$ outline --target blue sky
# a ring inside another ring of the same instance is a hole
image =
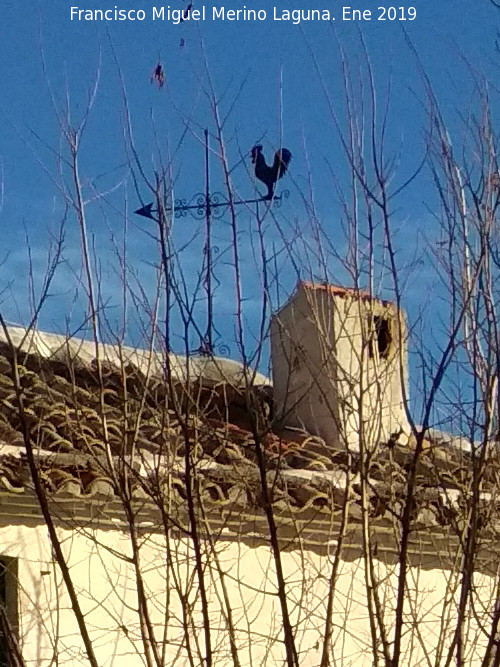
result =
[[[366,69],[360,45],[363,38],[373,67],[381,104],[390,79],[391,93],[387,145],[397,164],[395,182],[403,182],[422,159],[427,125],[422,82],[402,28],[412,41],[449,125],[459,138],[463,128],[459,113],[472,105],[474,92],[466,62],[494,83],[499,66],[495,43],[500,14],[487,0],[405,0],[392,5],[417,8],[415,21],[377,21],[378,6],[392,3],[354,0],[351,7],[372,10],[372,22],[341,21],[343,2],[317,2],[314,8],[331,10],[336,22],[303,22],[299,25],[272,20],[273,7],[268,0],[247,0],[246,8],[265,9],[269,18],[260,22],[224,22],[210,20],[212,3],[206,2],[207,21],[177,25],[152,20],[153,0],[94,0],[76,6],[76,0],[25,1],[3,0],[0,10],[0,77],[2,82],[0,149],[3,195],[0,216],[3,243],[0,282],[3,289],[2,311],[9,321],[27,323],[29,316],[26,234],[30,238],[36,283],[44,268],[50,230],[63,215],[63,201],[56,186],[60,137],[52,100],[60,111],[68,104],[74,124],[79,120],[99,68],[98,91],[81,148],[81,177],[89,203],[87,213],[112,319],[121,320],[120,281],[112,245],[122,243],[126,223],[129,262],[146,292],[153,289],[155,250],[146,222],[131,214],[140,204],[132,182],[124,139],[124,104],[121,81],[125,84],[135,144],[146,171],[152,176],[159,153],[167,154],[175,149],[185,128],[189,128],[173,159],[176,196],[188,198],[203,188],[203,147],[199,139],[203,127],[215,130],[206,95],[206,62],[224,115],[231,111],[224,127],[230,164],[236,164],[260,138],[268,156],[283,135],[283,142],[293,153],[292,167],[283,184],[291,196],[276,215],[288,234],[297,225],[310,233],[302,198],[312,185],[317,213],[329,239],[342,249],[336,181],[346,184],[347,168],[324,94],[326,88],[341,123],[345,122],[339,45],[344,49],[353,74]],[[437,201],[426,169],[395,203],[393,214],[401,264],[418,260],[404,303],[412,314],[425,305],[437,280],[421,238],[435,238],[436,224],[429,212]],[[75,218],[69,215],[63,264],[56,275],[51,298],[40,318],[39,327],[64,332],[68,318],[75,327],[81,317],[81,291],[74,292],[81,258]],[[229,264],[230,230],[225,222],[214,222],[214,242],[221,250],[215,274],[221,283],[215,294],[216,322],[223,342],[235,353],[231,270]],[[258,308],[260,286],[252,257],[253,221],[242,211],[240,217],[246,312],[250,330]],[[186,274],[196,275],[201,264],[201,226],[192,220],[175,221],[172,235],[178,247],[194,237],[181,259]],[[147,19],[141,22],[70,21],[71,4],[82,9],[144,9]],[[254,185],[245,169],[248,159],[233,174],[240,196],[254,196]],[[283,240],[269,215],[265,223],[268,247],[279,247]],[[150,82],[151,71],[159,59],[163,65],[167,84],[160,90]],[[297,278],[288,262],[280,266],[284,296]],[[141,338],[131,308],[127,325],[127,339],[134,343]],[[212,166],[212,189],[221,190],[222,176],[214,160]],[[279,4],[279,10],[313,8],[303,0]],[[343,270],[332,261],[330,275],[348,281]],[[183,2],[172,0],[170,8],[184,8]],[[243,3],[227,4],[226,9],[243,8]],[[110,192],[102,199],[95,199],[96,192]],[[142,196],[148,201],[147,188],[140,186]]]

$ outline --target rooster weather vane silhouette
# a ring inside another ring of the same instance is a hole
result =
[[[255,145],[251,151],[251,155],[252,163],[255,164],[255,176],[267,186],[268,190],[267,195],[262,199],[267,200],[272,200],[274,193],[274,187],[278,179],[282,178],[286,172],[292,156],[291,152],[285,148],[279,149],[275,154],[272,166],[268,166],[262,153],[262,145]]]
[[[189,200],[176,198],[171,207],[165,206],[159,206],[160,210],[153,208],[154,203],[144,204],[134,214],[156,221],[160,228],[160,236],[164,239],[165,231],[165,214],[171,213],[177,218],[183,217],[189,214],[196,219],[205,219],[205,278],[204,283],[207,296],[207,328],[197,352],[206,355],[214,355],[213,334],[213,309],[212,278],[213,274],[212,259],[212,252],[218,250],[211,245],[211,230],[212,218],[220,219],[228,208],[241,205],[255,204],[258,212],[258,205],[262,202],[269,202],[278,207],[282,204],[282,198],[288,198],[289,194],[288,190],[283,190],[279,196],[274,195],[276,182],[284,176],[288,168],[292,155],[288,149],[282,148],[276,151],[272,166],[267,165],[262,150],[262,145],[258,144],[254,145],[250,152],[251,161],[254,166],[255,177],[267,186],[267,194],[258,198],[239,200],[229,199],[220,192],[210,192],[209,157],[209,133],[206,129],[204,133],[205,143],[205,191],[196,194]],[[158,65],[152,76],[158,79]],[[163,76],[161,82],[157,81],[159,85],[163,85]],[[227,348],[222,345],[221,350]]]
[[[221,192],[210,192],[208,177],[209,173],[208,162],[209,156],[208,131],[205,129],[205,192],[195,194],[189,201],[183,198],[175,198],[173,207],[164,207],[164,213],[174,213],[175,217],[179,218],[189,214],[199,219],[204,218],[207,214],[212,217],[220,218],[229,206],[234,206],[271,201],[275,206],[280,207],[283,198],[288,198],[289,192],[285,189],[278,197],[274,193],[275,185],[286,173],[293,154],[286,148],[282,148],[276,151],[272,166],[267,165],[262,150],[262,145],[258,144],[254,145],[250,152],[251,161],[255,166],[254,170],[256,178],[266,185],[268,190],[266,195],[251,199],[229,201]],[[134,212],[136,214],[154,220],[153,213],[159,212],[153,208],[154,203],[144,205]],[[153,75],[157,74],[155,69]]]

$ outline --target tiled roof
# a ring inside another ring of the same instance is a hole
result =
[[[214,521],[226,529],[246,522],[245,534],[267,535],[262,512],[261,479],[247,405],[256,405],[263,424],[273,390],[264,384],[247,390],[224,379],[195,377],[187,394],[183,377],[174,379],[170,393],[161,374],[147,374],[129,359],[117,364],[118,355],[103,362],[103,381],[101,390],[95,360],[70,354],[71,349],[60,345],[58,353],[41,355],[38,348],[24,348],[19,357],[19,371],[27,419],[26,426],[36,451],[36,461],[49,498],[59,509],[72,506],[71,517],[83,517],[99,504],[118,522],[120,514],[116,472],[126,468],[129,490],[150,521],[155,516],[151,509],[168,495],[170,505],[182,515],[186,502],[184,457],[187,439],[199,486],[199,498]],[[299,536],[315,548],[326,548],[334,523],[339,521],[345,497],[346,481],[350,478],[350,519],[354,532],[359,527],[362,513],[359,454],[327,448],[320,438],[288,429],[278,434],[263,427],[262,443],[265,453],[267,479],[282,535]],[[458,540],[472,471],[471,452],[437,433],[428,441],[417,465],[417,483],[412,521],[420,545],[426,543],[431,550],[441,539],[445,551],[451,540]],[[35,521],[37,507],[27,461],[7,345],[0,342],[0,523]],[[412,443],[389,442],[381,444],[368,467],[368,507],[372,528],[393,537],[398,533],[397,520],[405,497],[408,468],[413,455]],[[483,479],[484,523],[496,537],[495,509],[500,506],[494,478],[498,451],[494,446],[488,454],[493,464]],[[177,409],[183,412],[190,403],[194,406],[187,424],[180,419]]]
[[[315,283],[308,281],[301,281],[298,285],[309,291],[324,291],[334,296],[357,298],[364,300],[375,301],[381,303],[387,307],[391,306],[394,307],[394,305],[391,301],[378,298],[365,289],[351,288],[342,286],[338,286],[327,283]]]

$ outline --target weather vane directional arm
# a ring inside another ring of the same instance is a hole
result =
[[[201,219],[205,216],[208,207],[213,217],[220,218],[231,205],[238,206],[270,201],[268,196],[250,199],[228,201],[223,194],[215,192],[207,196],[201,193],[194,195],[190,202],[197,202],[187,204],[185,199],[176,199],[173,207],[164,207],[163,212],[168,213],[173,212],[176,217],[183,217],[191,211],[194,217]],[[141,207],[135,211],[137,215],[155,220],[154,213],[158,212],[154,206],[154,202]],[[288,190],[284,190],[281,195],[272,197],[273,206],[280,207],[283,198],[288,198],[289,194]]]

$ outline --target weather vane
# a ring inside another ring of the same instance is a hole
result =
[[[210,192],[209,150],[209,134],[206,128],[204,134],[205,144],[204,148],[205,168],[205,191],[197,193],[189,199],[175,198],[173,207],[154,208],[154,202],[141,206],[134,214],[153,220],[159,225],[162,244],[162,251],[165,255],[165,231],[162,222],[165,214],[173,213],[176,218],[184,217],[190,214],[193,218],[205,220],[205,236],[204,255],[205,277],[204,282],[207,298],[207,328],[197,352],[204,355],[213,355],[214,351],[213,330],[213,304],[212,281],[213,274],[212,259],[211,225],[213,219],[220,219],[229,207],[270,202],[276,207],[280,206],[283,198],[288,198],[289,192],[285,190],[278,196],[274,196],[274,189],[277,182],[286,172],[292,156],[291,152],[287,148],[282,148],[275,152],[273,165],[268,166],[262,153],[262,145],[255,145],[250,152],[251,160],[255,167],[255,177],[267,186],[267,195],[256,198],[241,200],[229,200],[222,192]],[[163,261],[167,267],[166,255]]]

